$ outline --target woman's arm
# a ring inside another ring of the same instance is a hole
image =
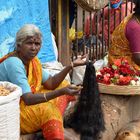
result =
[[[47,81],[46,81],[42,84],[48,89],[52,90],[58,87],[61,82],[63,81],[66,76],[70,71],[71,69],[72,71],[72,65],[68,65],[70,66],[65,67],[62,71],[57,74],[53,75],[55,76],[50,76]]]
[[[62,71],[55,75],[51,77],[51,75],[48,80],[43,83],[44,86],[48,89],[53,89],[57,88],[62,81],[63,81],[67,74],[71,71],[73,67],[84,65],[86,64],[86,60],[83,59],[87,57],[87,55],[84,56],[80,57],[79,57],[74,61],[73,62],[71,65],[65,67]]]
[[[46,93],[42,94],[44,93],[37,93],[33,94],[32,92],[26,93],[22,95],[22,98],[26,105],[32,105],[40,103],[46,102],[57,97],[67,94],[66,95],[74,96],[72,95],[79,95],[79,93],[81,89],[81,87],[73,86],[74,85],[69,85],[69,86],[56,90]]]
[[[129,42],[130,49],[132,53],[132,58],[135,63],[140,66],[140,25],[135,19],[131,19],[128,23],[126,27],[126,36]]]
[[[66,87],[53,91],[49,92],[44,94],[38,93],[33,94],[31,91],[30,85],[29,85],[24,66],[22,62],[19,58],[15,57],[12,57],[5,60],[4,64],[5,72],[7,75],[9,82],[13,83],[17,85],[22,88],[22,91],[23,95],[21,97],[25,103],[25,104],[30,105],[36,104],[48,101],[55,98],[60,96],[66,94],[73,96],[73,95],[77,95],[81,89],[76,86],[72,86],[70,85]]]

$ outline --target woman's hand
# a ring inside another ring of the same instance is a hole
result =
[[[64,95],[65,94],[72,96],[75,95],[79,95],[82,88],[81,86],[72,85],[68,85],[70,86],[67,86],[61,89],[61,91]]]
[[[87,54],[82,56],[81,55],[77,57],[77,59],[73,61],[73,67],[85,65],[88,60],[88,55]]]

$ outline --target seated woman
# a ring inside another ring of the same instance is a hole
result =
[[[74,95],[78,95],[81,89],[71,85],[67,81],[63,81],[68,72],[75,66],[84,65],[85,61],[80,58],[76,60],[70,65],[64,68],[61,72],[56,75],[52,77],[47,72],[42,69],[41,64],[39,60],[36,56],[41,48],[42,38],[42,34],[37,26],[30,24],[26,24],[16,33],[15,51],[7,55],[0,59],[0,81],[8,81],[17,85],[22,88],[22,93],[20,104],[20,125],[22,134],[31,133],[41,130],[43,131],[44,138],[48,140],[64,140],[63,129],[63,120],[62,116],[69,101],[74,99]]]
[[[111,43],[111,47],[109,49],[108,55],[109,59],[109,63],[112,64],[115,59],[123,58],[127,59],[130,65],[132,65],[135,69],[140,70],[140,47],[139,43],[140,35],[140,2],[139,0],[135,0],[134,2],[136,6],[134,9],[134,13],[126,17],[117,27],[114,31],[112,35]],[[114,138],[117,132],[129,122],[133,120],[138,118],[140,116],[140,112],[138,109],[140,106],[140,96],[114,96],[116,95],[109,96],[108,94],[108,98],[110,99],[110,103],[112,100],[113,102],[112,106],[117,106],[116,112],[114,116],[116,116],[114,118],[111,115],[110,119],[109,117],[107,117],[108,121],[107,120],[108,125],[110,122],[110,126],[108,126],[108,132],[111,132],[110,130],[112,129],[112,133],[113,135],[111,139],[115,139]],[[112,122],[111,123],[111,119],[112,117],[113,119]],[[118,113],[117,111],[118,109]],[[114,119],[115,118],[116,117],[116,119]]]
[[[138,0],[133,1],[135,2],[136,6],[133,14],[126,17],[114,31],[112,35],[111,46],[109,50],[109,63],[112,63],[114,60],[115,59],[123,57],[127,59],[132,66],[137,69],[140,69],[140,48],[139,44],[140,34],[140,1]]]

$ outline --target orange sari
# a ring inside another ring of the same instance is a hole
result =
[[[21,133],[25,134],[28,133],[32,133],[38,131],[42,129],[43,133],[45,139],[50,140],[58,139],[59,140],[64,140],[63,129],[63,114],[67,105],[69,102],[69,101],[74,99],[74,97],[66,96],[68,95],[63,95],[47,102],[34,105],[27,106],[23,101],[24,100],[21,100],[20,105],[20,121]],[[32,91],[35,95],[36,92],[42,93],[50,92],[41,85],[42,79],[42,67],[40,62],[36,56],[30,63],[29,66],[28,77],[28,81],[30,85]],[[64,80],[59,86],[57,89],[60,88],[67,86],[69,84],[68,82]],[[0,62],[4,61],[7,58],[12,55],[14,54],[12,53],[8,55],[7,55],[1,59],[0,58]]]
[[[128,16],[121,22],[119,26],[117,26],[112,35],[111,44],[111,48],[110,46],[108,55],[109,59],[109,63],[113,63],[115,59],[122,58],[122,57],[128,60],[129,64],[133,66],[135,69],[139,69],[140,71],[140,67],[136,64],[135,63],[132,59],[132,53],[129,46],[129,43],[125,35],[125,29],[127,24],[130,19],[131,21],[132,15],[131,15],[129,16]]]

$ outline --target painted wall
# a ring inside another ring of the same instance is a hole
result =
[[[49,17],[48,0],[0,0],[0,57],[1,57],[6,54],[10,51],[14,50],[13,49],[15,38],[16,33],[20,28],[22,26],[25,24],[30,23],[37,25],[39,27],[43,34],[43,42],[41,50],[38,55],[38,56],[42,63],[49,61],[52,61],[56,59],[55,57],[54,50],[52,44],[51,34]]]

